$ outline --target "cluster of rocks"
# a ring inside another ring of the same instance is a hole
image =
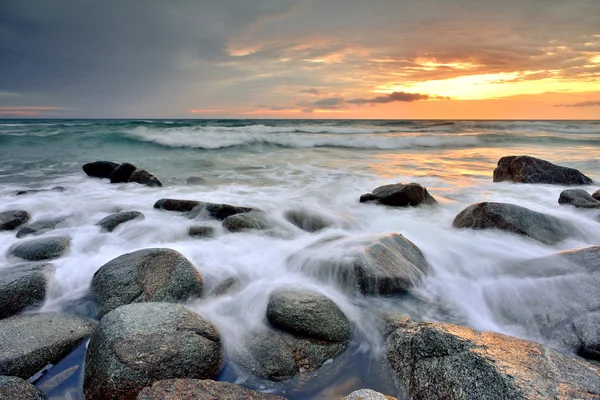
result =
[[[83,171],[90,177],[110,179],[110,183],[129,183],[133,182],[152,187],[163,187],[162,183],[153,175],[144,169],[139,169],[134,165],[130,163],[123,163],[119,164],[108,161],[97,161],[83,165]]]

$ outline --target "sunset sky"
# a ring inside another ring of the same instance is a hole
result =
[[[460,119],[600,119],[600,0],[218,0],[1,0],[0,5],[0,117],[173,118],[345,118]]]

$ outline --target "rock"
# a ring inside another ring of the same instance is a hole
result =
[[[211,289],[207,295],[207,297],[215,297],[228,294],[232,291],[237,289],[241,286],[241,282],[237,278],[233,277],[230,277],[225,279]]]
[[[122,163],[115,168],[112,173],[110,177],[110,183],[127,183],[130,178],[134,172],[137,168],[136,166],[130,163]]]
[[[104,315],[118,307],[131,303],[148,302],[178,302],[202,296],[203,283],[202,278],[198,271],[190,261],[177,251],[170,249],[153,248],[140,250],[122,255],[110,261],[101,267],[94,275],[91,286],[98,302],[100,315]]]
[[[40,390],[26,381],[18,377],[6,376],[0,376],[0,398],[8,400],[47,400],[47,396]]]
[[[494,228],[530,237],[543,243],[550,245],[555,244],[575,234],[576,231],[573,225],[567,222],[553,216],[533,211],[526,208],[510,204],[500,203],[483,202],[474,204],[469,206],[456,216],[453,222],[453,227],[458,228],[469,228],[477,230],[488,229]]]
[[[25,211],[17,210],[13,210],[0,213],[0,231],[12,230],[22,225],[28,221],[31,217],[29,213]]]
[[[182,378],[209,379],[215,377],[224,364],[223,346],[217,329],[206,320],[179,304],[163,303],[143,303],[122,306],[106,315],[101,321],[90,339],[85,361],[84,393],[86,399],[133,399],[144,388],[155,382],[167,379]]]
[[[145,185],[151,187],[163,187],[162,183],[153,175],[147,171],[142,169],[137,169],[132,173],[127,182],[133,182]]]
[[[395,327],[386,340],[387,358],[401,381],[415,400],[434,399],[595,399],[600,397],[600,376],[598,367],[578,359],[564,355],[542,345],[524,340],[491,332],[479,332],[462,326],[413,321],[407,318],[399,318],[393,323]]]
[[[188,232],[190,237],[213,237],[215,233],[215,229],[213,227],[205,226],[191,226]]]
[[[578,208],[600,208],[600,202],[591,196],[587,191],[580,189],[569,189],[562,192],[561,193],[557,203],[562,204],[569,204],[574,206]]]
[[[231,232],[240,232],[248,230],[266,230],[272,227],[272,226],[266,217],[266,214],[262,212],[253,211],[251,212],[237,214],[229,216],[223,220],[222,224],[224,228]]]
[[[580,345],[577,350],[578,354],[585,358],[592,359],[600,361],[600,312],[595,312],[574,322],[573,327],[580,341]]]
[[[52,277],[55,267],[51,264],[35,264],[31,265],[22,265],[0,270],[0,320],[22,312],[28,308],[40,306],[45,300],[48,285]]]
[[[275,327],[297,336],[335,342],[349,342],[351,338],[350,321],[333,301],[323,295],[304,290],[287,290],[273,293],[270,298],[267,309],[267,318]]]
[[[337,237],[320,240],[291,257],[288,263],[292,269],[298,270],[325,281],[332,281],[349,290],[357,290],[364,294],[370,295],[402,293],[407,291],[421,282],[429,267],[420,249],[414,244],[400,234],[393,233],[389,234],[380,234],[357,238]]]
[[[218,382],[211,380],[185,379],[170,379],[156,382],[150,387],[144,388],[138,395],[137,400],[243,400],[286,400],[283,397],[271,394],[258,392],[250,390],[235,384],[224,382]]]
[[[200,204],[200,202],[191,200],[164,199],[159,199],[154,205],[154,209],[161,209],[169,211],[185,212],[189,212],[191,211]]]
[[[548,184],[571,185],[588,185],[593,183],[591,179],[575,169],[556,165],[550,162],[540,159],[528,156],[507,156],[502,158],[498,161],[498,165],[493,174],[493,182],[510,181],[521,183],[535,183]]]
[[[417,206],[421,204],[435,205],[437,202],[428,192],[426,188],[417,183],[410,183],[405,185],[400,183],[377,187],[372,193],[361,196],[360,202],[366,202],[375,201],[379,204],[390,206],[398,207]]]
[[[201,177],[192,176],[187,178],[186,183],[189,185],[200,185],[204,183],[205,181],[205,179]]]
[[[341,400],[397,400],[396,398],[379,393],[369,389],[362,389],[353,392],[347,396]]]
[[[284,218],[297,227],[308,232],[316,232],[331,226],[334,222],[327,216],[323,215],[307,210],[300,209],[302,210],[289,210],[284,213]]]
[[[34,194],[42,192],[47,192],[51,191],[56,192],[63,192],[66,190],[65,187],[61,186],[57,186],[50,189],[37,189],[21,190],[16,192],[15,195],[23,195]]]
[[[102,227],[102,231],[111,232],[118,226],[123,223],[137,219],[143,220],[145,217],[141,212],[135,211],[130,211],[126,212],[122,212],[110,215],[104,218],[95,225]]]
[[[95,161],[97,162],[88,163],[82,166],[83,170],[88,176],[93,177],[110,179],[112,174],[116,168],[119,164],[113,162],[105,161]]]
[[[188,200],[166,199],[160,199],[154,204],[154,208],[159,209],[163,209],[168,211],[189,212],[194,211],[189,217],[194,218],[202,214],[207,214],[211,217],[220,220],[222,220],[232,215],[249,212],[255,210],[251,208],[234,206],[227,204],[223,204],[203,202]]]
[[[55,259],[60,257],[68,251],[70,243],[69,239],[65,237],[54,236],[36,239],[32,239],[22,242],[16,243],[9,248],[9,253],[13,256],[21,258],[30,261],[39,261]]]
[[[24,314],[0,320],[0,375],[9,375],[16,376],[26,379],[30,377],[50,363],[54,363],[61,359],[78,345],[82,339],[89,335],[95,327],[94,323],[84,318],[78,316],[58,313],[45,313],[43,314]]]
[[[17,238],[22,238],[29,235],[36,236],[55,229],[63,220],[61,219],[49,219],[37,221],[26,226],[21,228],[16,235]]]
[[[600,201],[600,190],[595,191],[592,195],[591,194],[592,198],[593,198]]]

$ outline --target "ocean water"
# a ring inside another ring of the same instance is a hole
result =
[[[196,301],[188,306],[218,326],[228,350],[243,342],[244,335],[266,324],[265,311],[270,293],[284,287],[302,287],[322,293],[333,299],[353,322],[355,338],[339,375],[302,393],[280,388],[278,392],[295,399],[338,399],[355,389],[368,387],[402,397],[401,390],[390,383],[390,372],[382,364],[382,347],[373,316],[380,311],[401,312],[420,319],[457,323],[481,330],[509,334],[559,347],[549,342],[538,319],[527,317],[531,303],[548,313],[574,313],[586,292],[564,276],[528,276],[527,271],[516,273],[509,265],[561,251],[600,244],[600,223],[595,220],[600,211],[576,209],[556,202],[564,186],[492,183],[492,172],[500,156],[526,154],[578,169],[596,181],[600,181],[600,121],[509,121],[197,120],[0,120],[0,211],[23,208],[32,214],[32,221],[64,217],[64,225],[46,235],[64,235],[71,238],[70,253],[55,261],[57,283],[51,290],[41,311],[67,311],[95,317],[88,287],[95,272],[107,261],[125,253],[148,247],[168,247],[181,252],[200,270],[207,290],[232,277],[241,281],[240,289],[223,296]],[[320,239],[336,235],[356,237],[389,232],[399,232],[421,248],[431,267],[425,281],[408,296],[371,298],[348,294],[332,284],[322,283],[290,267],[288,258]],[[464,207],[479,201],[495,201],[516,204],[572,221],[578,228],[577,236],[552,246],[504,232],[459,230],[452,228],[452,220]],[[224,203],[260,208],[278,223],[274,232],[226,233],[216,221],[204,221],[218,230],[215,238],[190,239],[186,229],[199,223],[184,216],[152,209],[155,201],[163,197]],[[379,186],[398,182],[423,184],[440,203],[439,207],[399,209],[359,203],[357,198]],[[135,184],[116,184],[87,177],[80,168],[84,163],[99,160],[130,162],[153,173],[164,183],[164,188],[150,188]],[[83,346],[35,382],[53,398],[81,398]],[[300,208],[326,215],[334,222],[330,228],[314,233],[305,232],[284,221],[283,213]],[[146,219],[121,225],[113,233],[101,233],[95,223],[110,213],[128,210],[142,211]],[[0,232],[0,269],[19,262],[7,256],[7,249],[18,240],[13,232]],[[254,381],[229,362],[219,378],[255,387]],[[66,191],[15,196],[17,190],[47,188],[62,185]],[[186,185],[186,178],[193,176],[205,178],[201,185]]]

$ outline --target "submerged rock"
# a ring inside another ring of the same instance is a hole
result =
[[[224,363],[223,346],[217,329],[203,318],[181,305],[168,303],[142,303],[122,306],[106,315],[100,322],[89,342],[85,363],[84,393],[86,399],[134,399],[141,390],[155,382],[167,379],[181,378],[209,379],[216,376]]]
[[[58,313],[45,313],[43,314],[26,314],[0,320],[0,375],[9,375],[16,376],[26,379],[30,377],[50,363],[54,363],[61,359],[78,345],[82,339],[89,335],[94,328],[95,324],[84,318],[78,316]]]
[[[202,295],[203,283],[201,275],[191,262],[181,254],[174,249],[144,249],[122,255],[110,261],[101,267],[94,275],[91,286],[92,290],[98,301],[100,315],[104,315],[118,307],[131,303],[148,302],[180,302]]]
[[[215,229],[213,227],[207,226],[191,226],[188,231],[189,236],[194,237],[213,237],[215,233]]]
[[[591,179],[575,169],[556,165],[548,161],[528,156],[507,156],[502,158],[498,161],[498,165],[493,174],[493,182],[510,181],[521,183],[537,183],[548,184],[571,185],[588,185],[594,183]]]
[[[13,210],[0,213],[0,231],[12,230],[22,225],[28,221],[31,217],[29,213],[25,211],[19,210]]]
[[[297,227],[308,232],[317,232],[330,226],[334,223],[328,216],[319,214],[313,211],[302,209],[297,210],[289,210],[284,213],[284,218]]]
[[[58,258],[65,254],[69,250],[70,241],[67,237],[52,236],[36,239],[32,239],[22,242],[16,243],[9,248],[9,252],[12,256],[21,258],[30,261],[37,261],[50,260]]]
[[[553,245],[572,236],[576,233],[575,227],[570,223],[550,215],[545,214],[530,210],[526,208],[510,204],[500,203],[483,202],[474,204],[469,206],[456,216],[453,222],[453,227],[458,228],[469,228],[477,230],[488,229],[494,228],[526,236],[546,244]]]
[[[380,204],[397,207],[417,206],[421,204],[435,205],[437,202],[429,193],[426,188],[417,183],[410,183],[405,185],[400,183],[377,187],[372,193],[361,196],[360,202],[369,202],[374,201]]]
[[[263,212],[252,211],[250,212],[246,212],[229,216],[223,220],[222,224],[224,228],[231,232],[240,232],[248,230],[266,230],[272,228],[272,225]]]
[[[291,257],[288,264],[292,269],[299,270],[322,280],[334,282],[347,289],[356,290],[368,295],[403,293],[420,283],[429,269],[428,264],[419,248],[399,233],[373,235],[360,238],[337,237],[320,240]]]
[[[400,317],[393,321],[386,342],[388,360],[402,382],[415,400],[428,399],[576,399],[591,399],[600,397],[600,377],[598,367],[578,359],[560,354],[556,351],[536,343],[496,333],[476,331],[472,329],[455,325],[419,322]]]
[[[21,238],[25,237],[29,235],[36,236],[55,229],[63,220],[61,219],[48,219],[34,222],[23,227],[17,232],[16,237]]]
[[[27,308],[40,306],[45,300],[48,285],[55,269],[52,264],[34,264],[32,265],[22,265],[0,270],[0,319],[6,318],[19,313],[27,309]]]
[[[137,167],[130,163],[122,163],[115,168],[112,173],[110,177],[111,183],[126,183],[137,169]]]
[[[15,195],[23,195],[34,194],[42,192],[51,192],[49,191],[56,192],[63,192],[66,190],[65,187],[61,186],[57,186],[49,189],[35,189],[21,190],[16,192]]]
[[[0,376],[0,398],[8,400],[47,400],[47,396],[40,390],[33,385],[18,377],[8,376]]]
[[[587,191],[580,189],[569,189],[562,192],[561,193],[557,203],[562,204],[569,204],[573,206],[579,208],[600,208],[600,202],[591,196]]]
[[[107,161],[95,161],[97,162],[88,163],[82,166],[83,170],[87,175],[91,177],[102,178],[110,179],[112,174],[115,169],[119,164],[113,162]]]
[[[201,177],[193,176],[192,177],[188,177],[186,181],[186,184],[191,185],[200,185],[204,183],[205,181],[205,179]]]
[[[115,228],[123,223],[137,219],[141,220],[145,218],[141,212],[135,211],[130,211],[126,212],[122,212],[110,215],[104,218],[96,224],[96,225],[101,227],[103,231],[112,232]]]
[[[189,212],[191,211],[200,204],[200,202],[191,200],[166,199],[159,199],[154,205],[154,209],[161,209],[169,211],[185,212]]]
[[[151,187],[161,187],[163,186],[161,182],[155,176],[151,174],[147,171],[142,169],[137,169],[132,173],[127,182],[133,182],[145,185]]]
[[[272,394],[253,391],[232,383],[222,382],[218,382],[211,380],[185,379],[170,379],[156,382],[150,387],[144,388],[138,395],[137,400],[181,400],[185,399],[208,400],[286,400],[283,397]]]
[[[362,389],[353,392],[341,400],[397,400],[396,398],[382,394],[378,392],[368,389]]]
[[[160,199],[154,204],[154,208],[159,209],[163,209],[168,211],[189,212],[193,211],[189,217],[194,218],[202,214],[206,214],[210,217],[219,220],[223,220],[228,217],[236,214],[245,213],[253,211],[259,211],[248,207],[242,207],[216,203],[203,202],[188,200],[166,199]]]

